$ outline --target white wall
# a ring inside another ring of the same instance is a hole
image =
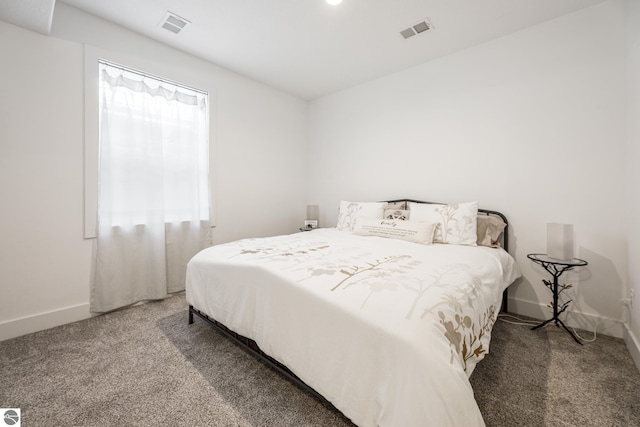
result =
[[[628,49],[629,66],[628,71],[628,131],[629,129],[628,144],[626,192],[628,198],[629,208],[627,212],[629,231],[629,289],[635,291],[635,297],[630,308],[630,328],[625,336],[625,340],[638,367],[640,370],[640,295],[640,263],[636,262],[640,259],[640,224],[638,220],[640,216],[640,193],[637,188],[640,181],[640,53],[640,2],[633,0],[626,0],[627,9]]]
[[[65,323],[88,315],[89,279],[92,242],[83,240],[83,180],[83,129],[82,125],[83,97],[82,45],[58,40],[0,22],[0,49],[3,59],[0,78],[5,83],[0,101],[0,296],[3,305],[0,311],[0,339],[40,329],[39,324]]]
[[[613,0],[434,61],[312,102],[310,106],[310,200],[321,205],[321,222],[335,225],[339,200],[380,200],[404,197],[443,202],[479,201],[481,207],[501,210],[512,223],[511,249],[525,276],[510,288],[511,310],[541,318],[550,315],[545,306],[552,298],[540,280],[547,274],[527,260],[526,253],[546,252],[546,223],[551,222],[573,223],[576,231],[576,255],[588,261],[589,266],[564,277],[577,288],[570,323],[622,336],[622,299],[626,296],[627,230],[623,223],[625,144],[625,94],[626,58],[623,2]]]
[[[83,210],[84,74],[83,42],[111,52],[119,58],[130,57],[154,67],[161,75],[210,89],[214,113],[211,138],[214,160],[217,226],[214,231],[214,242],[219,243],[249,236],[281,234],[295,231],[305,217],[306,193],[307,124],[308,104],[303,101],[88,15],[59,2],[56,7],[51,36],[45,36],[0,21],[0,50],[3,60],[0,76],[5,83],[0,103],[0,296],[0,340],[88,317],[89,286],[91,271],[92,241],[83,239]]]

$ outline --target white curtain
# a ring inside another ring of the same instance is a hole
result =
[[[145,300],[162,299],[169,293],[184,290],[186,266],[189,259],[201,249],[210,245],[210,220],[208,174],[208,128],[207,95],[100,62],[100,123],[98,233],[91,298],[91,312],[104,312]]]

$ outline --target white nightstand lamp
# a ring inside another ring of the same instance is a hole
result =
[[[574,255],[573,252],[574,241],[573,232],[573,224],[547,223],[547,255],[551,258],[562,260],[568,260],[572,259]]]

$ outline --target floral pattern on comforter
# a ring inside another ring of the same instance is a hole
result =
[[[320,230],[270,238],[241,240],[207,249],[193,259],[188,268],[187,301],[242,335],[256,340],[263,350],[283,363],[359,425],[483,425],[467,378],[488,350],[491,329],[496,319],[502,292],[519,274],[513,259],[501,249],[447,245],[424,245],[375,237],[364,237],[333,229]],[[299,342],[310,341],[302,349]],[[431,401],[425,410],[425,398]]]

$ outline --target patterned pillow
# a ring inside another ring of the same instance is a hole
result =
[[[382,219],[387,203],[385,202],[357,202],[341,201],[340,205],[337,225],[337,229],[351,232],[353,229],[353,223],[356,218],[363,217]]]
[[[434,242],[441,243],[477,246],[477,224],[478,202],[472,202],[446,205],[438,204],[424,204],[411,202],[409,206],[411,221],[421,221],[425,222],[438,223],[435,233]]]
[[[415,243],[426,244],[430,245],[433,241],[433,237],[436,224],[423,222],[417,222],[393,219],[382,219],[359,217],[354,222],[353,234],[365,236],[375,236],[403,240]]]
[[[384,214],[384,219],[388,219],[409,220],[409,210],[397,209],[385,209]]]
[[[406,206],[405,202],[387,202],[387,206],[386,209],[401,210],[407,209]]]

